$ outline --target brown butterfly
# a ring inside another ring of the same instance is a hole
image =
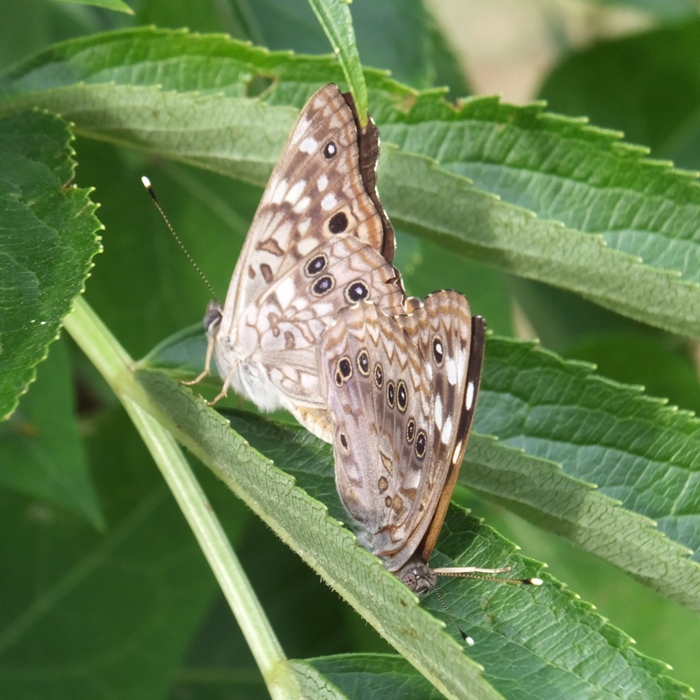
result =
[[[210,302],[204,321],[209,339],[205,370],[191,385],[208,373],[212,354],[224,383],[219,399],[230,388],[253,401],[261,410],[288,409],[309,431],[330,442],[332,433],[319,384],[317,347],[325,330],[334,323],[340,309],[369,298],[390,314],[404,313],[406,298],[399,274],[391,264],[395,247],[394,232],[377,196],[375,171],[378,154],[378,130],[372,121],[361,129],[351,95],[344,95],[331,83],[314,94],[302,110],[266,188],[237,263],[223,307]]]
[[[341,311],[337,322],[321,337],[322,390],[332,418],[336,485],[345,508],[360,527],[358,536],[366,547],[381,559],[382,563],[413,591],[421,592],[433,586],[436,574],[497,573],[508,569],[431,569],[427,563],[439,535],[465,452],[477,400],[484,351],[485,323],[480,316],[472,316],[466,298],[455,291],[442,291],[429,295],[419,307],[409,314],[392,316],[368,300]]]

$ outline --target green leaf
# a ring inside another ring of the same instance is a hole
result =
[[[583,51],[571,54],[548,77],[542,88],[542,95],[555,110],[574,115],[585,114],[600,125],[623,130],[629,140],[648,145],[657,157],[673,160],[682,167],[697,169],[700,159],[700,129],[696,117],[696,96],[700,88],[700,68],[694,59],[700,39],[700,23],[695,9],[688,21],[601,43]],[[622,83],[625,91],[618,90]]]
[[[39,698],[93,700],[96,696],[142,700],[165,697],[204,612],[216,594],[216,584],[199,548],[168,491],[148,463],[146,450],[133,440],[134,433],[124,415],[102,416],[99,436],[89,441],[98,466],[97,475],[109,522],[108,532],[100,534],[76,517],[45,504],[38,504],[4,490],[0,491],[0,575],[4,602],[0,612],[0,696],[7,698]],[[245,515],[229,496],[224,515],[234,535]]]
[[[700,609],[700,566],[689,557],[690,551],[659,531],[654,521],[641,516],[632,508],[627,509],[593,485],[570,476],[556,462],[536,458],[484,436],[475,435],[470,444],[469,461],[460,474],[460,483],[515,512],[541,528],[559,536],[580,549],[591,553],[613,564],[657,592],[697,613]]]
[[[49,358],[39,367],[38,378],[22,401],[19,410],[5,423],[0,425],[0,485],[62,507],[82,515],[98,528],[103,528],[104,524],[93,483],[89,475],[84,447],[77,427],[66,341],[53,344]]]
[[[308,0],[330,42],[334,53],[338,58],[347,82],[354,97],[360,123],[363,127],[367,122],[367,90],[361,63],[356,43],[352,20],[348,6],[349,0]]]
[[[590,365],[564,361],[554,355],[532,347],[503,340],[489,342],[475,428],[480,432],[498,436],[504,446],[520,448],[530,455],[560,463],[568,476],[596,485],[602,494],[621,502],[622,506],[653,520],[668,538],[683,547],[668,546],[678,560],[666,571],[666,565],[654,567],[671,591],[686,587],[695,602],[691,607],[700,611],[700,570],[697,565],[700,549],[697,473],[700,450],[700,422],[690,413],[666,406],[664,401],[645,396],[640,388],[622,385],[594,375]],[[693,563],[681,556],[685,546],[693,551]],[[607,535],[611,540],[624,534],[611,529]],[[678,566],[687,574],[680,578],[674,570]]]
[[[119,12],[122,12],[128,14],[134,14],[134,13],[130,6],[121,0],[59,0],[59,2],[86,5],[108,9]]]
[[[359,700],[369,697],[380,697],[384,700],[400,700],[404,698],[420,698],[424,700],[439,700],[443,696],[421,676],[415,673],[411,666],[401,657],[389,655],[349,654],[339,654],[334,656],[309,659],[304,662],[315,670],[342,692],[339,697]]]
[[[619,6],[626,7],[643,12],[648,12],[659,18],[672,20],[681,17],[696,14],[697,9],[692,0],[599,0],[599,4],[606,6]]]
[[[622,314],[683,334],[700,338],[700,250],[694,240],[700,202],[699,187],[690,175],[643,158],[644,150],[620,143],[615,135],[566,118],[544,114],[539,107],[512,107],[488,98],[468,100],[456,110],[434,92],[418,95],[376,73],[367,72],[374,115],[385,143],[392,142],[400,148],[385,148],[380,164],[380,187],[388,210],[398,225],[516,274],[572,290]],[[71,116],[82,133],[127,143],[259,184],[265,183],[294,120],[295,111],[321,83],[340,78],[338,67],[327,59],[273,54],[225,39],[141,29],[67,42],[5,76],[4,109],[16,109],[27,104],[40,104]],[[260,99],[244,97],[255,76],[277,79]],[[464,178],[472,177],[478,189]]]
[[[88,198],[88,191],[70,186],[74,175],[74,164],[69,144],[71,137],[65,122],[53,116],[36,112],[26,112],[7,116],[0,120],[0,207],[4,227],[0,236],[0,360],[0,417],[6,418],[13,412],[21,395],[35,378],[35,366],[46,356],[49,345],[58,335],[63,317],[69,312],[74,297],[81,292],[92,264],[91,259],[100,249],[95,232],[101,227],[93,214],[95,208]]]
[[[442,606],[432,593],[418,606],[414,595],[383,569],[379,561],[357,546],[353,536],[336,521],[335,517],[347,518],[335,492],[331,450],[300,428],[283,427],[244,413],[229,414],[231,424],[245,439],[230,430],[228,422],[158,373],[141,371],[137,375],[167,424],[191,451],[199,457],[287,543],[438,688],[452,697],[496,697],[453,638],[454,630],[443,631],[431,614],[443,618]],[[683,697],[687,690],[667,677],[665,665],[634,653],[628,638],[610,626],[551,578],[541,587],[499,585],[488,581],[449,580],[437,586],[458,624],[477,640],[469,655],[486,666],[486,678],[497,691],[515,697],[514,688],[521,688],[525,679],[535,678],[540,698],[543,689],[553,697],[585,697],[607,689],[600,697],[631,697],[643,687],[650,697]],[[446,521],[434,561],[442,566],[458,560],[461,565],[512,566],[514,576],[534,575],[534,563],[517,556],[512,545],[485,526],[453,506]],[[580,640],[564,656],[551,643],[551,627],[555,622],[562,635]],[[257,447],[281,464],[293,479],[249,446]],[[583,658],[596,657],[600,661],[586,671]]]
[[[611,331],[598,333],[594,336],[569,345],[565,356],[595,364],[599,374],[621,382],[643,384],[648,395],[668,397],[670,403],[700,414],[700,386],[697,380],[697,371],[687,346],[666,337],[658,338],[632,332]]]

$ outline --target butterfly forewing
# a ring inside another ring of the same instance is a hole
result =
[[[313,95],[302,110],[268,183],[253,221],[233,276],[224,308],[224,317],[232,321],[238,316],[237,311],[254,302],[272,281],[297,264],[298,260],[323,242],[340,233],[353,235],[373,248],[389,262],[393,260],[394,234],[377,198],[373,200],[374,182],[369,182],[370,192],[366,188],[360,167],[359,131],[352,105],[334,84],[329,84]],[[371,151],[362,160],[373,159],[376,168],[376,126],[370,120],[365,141]]]
[[[465,297],[448,291],[431,294],[419,308],[409,315],[391,317],[369,302],[342,311],[336,324],[325,333],[321,344],[322,386],[335,429],[333,438],[337,487],[346,508],[361,527],[368,547],[395,573],[417,558],[426,562],[440,529],[463,455],[476,398],[484,335],[473,336],[473,327],[483,330],[482,319],[472,319]]]
[[[219,373],[225,380],[223,394],[229,385],[265,410],[286,407],[310,430],[323,439],[331,440],[318,380],[317,345],[323,332],[334,320],[339,310],[361,299],[372,299],[391,314],[403,313],[405,296],[399,273],[393,268],[394,234],[375,190],[375,170],[378,153],[378,131],[371,121],[360,131],[352,100],[331,83],[314,94],[302,110],[266,188],[232,278],[224,307],[211,306],[205,319]]]

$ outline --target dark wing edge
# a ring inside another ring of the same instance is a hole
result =
[[[453,455],[448,474],[430,526],[417,550],[423,561],[427,562],[434,548],[442,527],[465,453],[476,407],[481,378],[484,355],[486,323],[481,316],[472,316],[468,365],[465,381],[466,385],[464,394],[465,402],[462,407],[454,444],[460,448]],[[470,383],[473,387],[473,395],[468,408],[466,401],[469,396]]]
[[[396,245],[393,227],[380,201],[376,185],[376,171],[380,148],[379,129],[370,116],[367,125],[363,128],[361,127],[355,102],[351,93],[341,93],[350,108],[355,122],[358,140],[360,174],[366,191],[381,218],[384,233],[383,246],[381,252],[382,256],[389,262],[393,262]]]

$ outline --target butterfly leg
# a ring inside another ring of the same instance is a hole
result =
[[[219,401],[227,395],[227,392],[233,378],[237,370],[235,368],[226,378],[221,391],[215,398],[205,403],[209,406],[214,406]]]
[[[207,349],[205,359],[205,368],[195,379],[187,381],[181,381],[180,384],[186,386],[192,386],[197,384],[203,380],[206,376],[210,374],[210,368],[211,360],[214,348],[215,338],[214,336],[210,336],[208,340]]]

